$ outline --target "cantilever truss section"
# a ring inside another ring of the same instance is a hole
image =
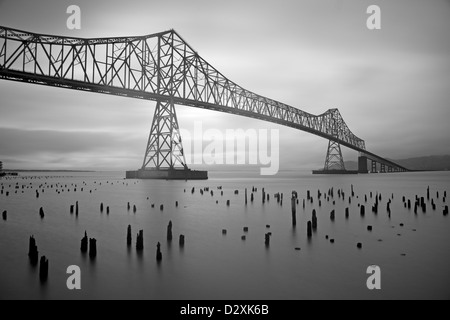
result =
[[[339,170],[340,171],[345,171],[345,166],[341,150],[341,147],[339,143],[330,140],[329,142],[325,163],[324,170],[327,171]]]
[[[164,170],[167,169],[176,169],[178,168],[187,169],[177,117],[175,107],[172,100],[168,102],[158,102],[156,107],[150,134],[142,168],[143,170],[150,169]]]
[[[0,26],[0,79],[106,94],[156,101],[160,103],[167,103],[171,101],[176,104],[228,113],[275,123],[311,133],[335,142],[396,167],[403,168],[366,150],[365,142],[353,134],[337,109],[331,109],[320,115],[315,115],[254,93],[241,87],[227,78],[199,55],[176,31],[172,30],[144,36],[100,38],[73,38],[54,35],[45,35]]]
[[[273,122],[309,132],[338,142],[361,152],[365,150],[365,142],[353,134],[340,115],[338,109],[331,109],[320,115],[314,115],[271,99],[256,94],[241,87],[227,78],[206,61],[185,41],[173,30],[145,36],[133,37],[86,39],[39,34],[17,30],[0,26],[0,79],[4,79],[123,96],[156,101],[168,101],[172,99],[177,104],[229,113]],[[339,122],[333,121],[337,117],[341,118]],[[339,128],[332,127],[335,123]]]

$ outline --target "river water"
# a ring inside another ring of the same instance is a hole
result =
[[[7,211],[7,221],[0,221],[0,299],[450,299],[450,217],[443,217],[444,192],[450,189],[450,172],[331,176],[313,176],[309,173],[284,172],[271,179],[238,172],[212,172],[208,181],[152,181],[124,180],[124,173],[116,172],[97,173],[25,173],[16,178],[0,179],[0,212]],[[30,235],[35,237],[40,255],[45,255],[50,261],[49,279],[43,285],[39,280],[39,268],[31,267],[27,254]],[[98,254],[94,261],[80,252],[80,242],[86,230],[90,238],[96,238]],[[67,266],[76,265],[81,269],[81,290],[67,290]],[[381,290],[369,290],[366,285],[368,266],[379,265],[381,272]],[[404,209],[403,196],[414,201],[416,195],[425,198],[428,212]],[[318,229],[308,241],[307,224],[314,209],[318,212]],[[290,198],[293,190],[298,191],[297,224],[293,228]],[[144,251],[139,255],[135,250],[136,233],[144,230]],[[128,249],[126,240],[128,224],[132,227],[133,245]],[[173,222],[173,241],[168,243],[166,233],[169,221]],[[378,214],[371,211],[377,192],[381,197]],[[160,241],[163,258],[160,264],[156,260],[156,246]],[[284,194],[283,205],[279,204],[273,196],[279,192]],[[79,215],[71,214],[69,208],[79,202]],[[302,205],[309,189],[314,202],[306,201],[305,210]],[[271,199],[262,204],[262,187]],[[185,246],[180,248],[178,239],[180,234],[185,235]],[[390,198],[392,202],[390,219],[385,207]],[[265,246],[265,235],[272,232],[269,247]],[[257,190],[253,204],[249,197],[254,186]],[[366,205],[366,214],[361,218],[359,205]],[[333,187],[335,197],[327,199],[327,193]],[[321,206],[317,198],[318,189],[322,192]],[[40,219],[39,207],[44,209],[45,217]],[[244,205],[246,187],[248,191],[248,204]],[[340,189],[345,193],[345,199],[337,196]],[[350,214],[347,220],[344,212],[348,206]],[[331,210],[335,210],[335,220],[330,219]],[[212,192],[200,193],[206,186]],[[432,199],[436,204],[436,211],[431,208]],[[425,197],[430,186],[430,201]],[[362,243],[362,249],[357,249],[357,243]],[[101,202],[105,209],[100,213]],[[352,184],[355,194],[351,197]],[[129,201],[132,209],[126,209]]]

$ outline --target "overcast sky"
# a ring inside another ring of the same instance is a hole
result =
[[[377,154],[394,159],[429,155],[450,154],[450,107],[450,1],[446,0],[279,0],[275,1],[257,0],[142,0],[114,1],[60,0],[56,1],[0,0],[0,25],[39,33],[83,37],[98,37],[144,35],[173,28],[207,61],[230,79],[247,89],[314,114],[320,114],[331,108],[338,108],[352,131],[366,142],[367,149]],[[141,166],[155,105],[153,102],[17,83],[0,80],[0,158],[8,168],[121,169],[134,169]],[[236,116],[177,106],[180,126],[191,131],[195,120],[203,120],[204,129],[273,128],[280,130],[282,168],[315,168],[322,165],[328,142],[308,133]],[[367,7],[372,4],[380,5],[382,12],[382,30],[371,31],[366,28]],[[80,5],[82,13],[81,30],[71,31],[66,28],[66,8],[72,4]],[[344,150],[346,160],[356,160],[356,151]]]

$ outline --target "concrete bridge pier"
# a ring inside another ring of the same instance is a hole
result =
[[[377,162],[373,160],[372,161],[372,166],[371,173],[378,173],[377,168]]]
[[[368,168],[368,158],[365,156],[359,156],[358,161],[358,173],[363,174],[367,174],[369,173]]]

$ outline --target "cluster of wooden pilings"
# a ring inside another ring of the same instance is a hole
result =
[[[389,195],[373,192],[362,195],[361,200],[356,195],[353,184],[349,190],[331,188],[326,191],[317,190],[307,190],[305,195],[300,197],[298,191],[292,191],[290,224],[295,228],[299,226],[298,214],[300,204],[305,211],[308,204],[317,207],[312,210],[311,215],[307,214],[308,220],[302,228],[306,228],[306,238],[312,241],[315,233],[320,233],[317,208],[322,208],[322,203],[326,201],[335,206],[336,201],[343,201],[349,205],[353,202],[358,203],[360,217],[364,218],[371,210],[374,215],[383,214],[384,202],[386,206],[385,212],[389,218],[395,214],[394,195]],[[31,183],[17,183],[0,184],[0,196],[9,197],[15,194],[31,191],[32,196],[40,199],[53,190],[56,194],[67,193],[94,192],[97,188],[89,188],[85,182],[78,184],[66,184],[41,182],[36,186]],[[442,214],[447,217],[449,212],[446,202],[447,192],[432,192],[429,186],[425,195],[416,194],[412,200],[402,196],[402,202],[405,209],[412,210],[415,214],[439,211],[442,203]],[[273,196],[273,204],[283,207],[284,194],[282,192],[270,193],[266,187],[253,187],[243,190],[233,190],[235,197],[242,200],[246,206],[260,200],[262,205],[269,206]],[[31,236],[29,240],[29,260],[31,265],[39,267],[39,277],[44,283],[49,275],[49,260],[44,256],[40,257],[35,237]],[[81,241],[81,253],[88,254],[91,260],[97,259],[97,239],[89,237],[86,231]],[[225,197],[225,192],[221,186],[216,190],[209,187],[197,188],[200,195],[213,197],[219,193],[221,197]],[[47,207],[36,206],[34,214],[38,213],[44,224],[47,219],[52,219],[53,212]],[[135,247],[137,252],[144,252],[144,231],[140,229],[136,235]],[[77,216],[83,213],[83,202],[73,201],[69,208],[70,214]],[[335,207],[321,218],[328,219],[333,223],[341,217],[342,213]],[[107,202],[100,202],[100,213],[113,214],[118,209],[109,206]],[[167,243],[171,243],[173,239],[173,224],[170,220],[167,226]],[[126,234],[126,241],[127,247],[131,247],[133,242],[132,229],[129,224]],[[269,248],[271,244],[272,232],[265,232],[263,240],[265,247]],[[156,244],[156,261],[162,261],[161,241]],[[128,201],[126,208],[128,212],[138,213],[137,206]],[[14,217],[14,213],[3,210],[2,219],[7,222],[9,218]],[[185,235],[180,234],[178,240],[180,248],[184,248],[186,241]],[[226,207],[234,207],[239,205],[238,200],[233,200],[233,206],[230,199],[224,201]],[[241,240],[246,240],[249,233],[249,227],[244,226]],[[121,184],[119,182],[95,182],[96,186]],[[350,219],[350,207],[346,206],[344,213],[345,219]],[[337,241],[326,234],[325,238],[331,243]],[[362,242],[356,242],[357,249],[363,249]],[[165,209],[164,204],[160,204],[159,208],[162,213]],[[368,232],[373,232],[373,226],[366,226]],[[191,188],[191,194],[196,194],[196,187]],[[228,231],[222,228],[222,235],[226,236]],[[175,208],[179,207],[180,202],[175,200]],[[270,225],[266,225],[266,229],[270,229]],[[156,204],[151,204],[153,209]]]

